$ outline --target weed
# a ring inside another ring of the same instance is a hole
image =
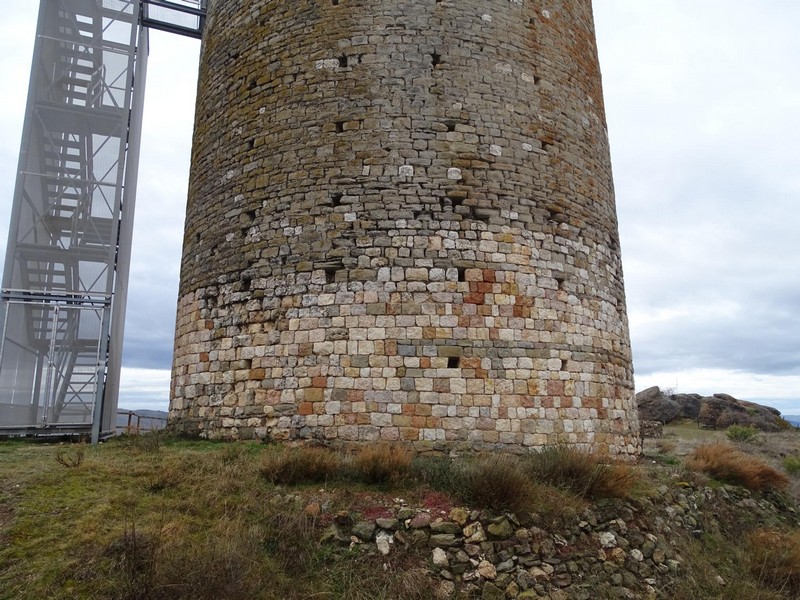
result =
[[[73,451],[69,451],[65,448],[59,448],[56,452],[55,461],[67,468],[77,468],[82,464],[85,457],[85,446],[81,444],[75,447]]]
[[[261,462],[260,473],[271,483],[291,485],[301,483],[324,482],[336,478],[339,474],[341,466],[341,458],[336,454],[324,449],[304,447],[279,449],[266,455]]]
[[[748,442],[753,441],[759,432],[756,428],[749,426],[743,426],[736,424],[732,424],[726,431],[726,436],[729,440],[733,441]]]
[[[406,447],[394,446],[387,444],[379,444],[362,448],[356,455],[352,464],[355,477],[364,483],[373,484],[399,483],[410,475],[413,456],[412,451]]]
[[[727,444],[706,444],[698,447],[687,459],[686,464],[690,469],[706,473],[712,477],[721,481],[742,486],[754,491],[770,489],[784,489],[788,483],[788,478],[784,475],[758,459],[739,451]]]
[[[797,475],[800,471],[800,456],[786,456],[783,460],[783,466],[786,471],[791,475]]]

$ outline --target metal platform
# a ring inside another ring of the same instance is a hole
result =
[[[199,38],[204,22],[204,0],[41,0],[35,47],[0,302],[3,332],[0,341],[0,434],[91,434],[93,441],[115,430],[115,424],[131,244],[148,50],[148,26]]]

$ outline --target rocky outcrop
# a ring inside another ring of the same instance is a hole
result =
[[[737,399],[727,394],[716,394],[706,397],[696,394],[669,394],[654,386],[636,394],[640,421],[656,421],[665,424],[681,418],[696,420],[701,427],[716,429],[724,429],[734,424],[754,427],[763,431],[772,432],[785,428],[785,423],[777,409],[751,402]]]

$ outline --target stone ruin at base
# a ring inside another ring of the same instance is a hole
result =
[[[637,456],[640,445],[608,143],[590,0],[462,0],[447,2],[397,0],[211,0],[203,44],[177,321],[170,418],[177,429],[211,438],[326,439],[340,441],[406,441],[417,447],[522,448],[561,443],[622,457]]]

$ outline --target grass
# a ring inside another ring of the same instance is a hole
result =
[[[352,465],[355,478],[360,481],[369,484],[399,484],[410,476],[413,457],[413,452],[407,447],[383,443],[370,445],[359,450],[354,459]]]
[[[526,457],[525,466],[533,480],[570,491],[580,497],[593,499],[604,498],[623,498],[629,496],[639,480],[638,471],[628,465],[611,463],[603,457],[586,453],[567,446],[550,446],[533,453]]]
[[[425,557],[411,557],[385,570],[367,557],[318,544],[325,523],[302,512],[304,504],[297,496],[267,481],[261,474],[262,458],[283,455],[281,447],[266,448],[257,444],[228,444],[176,441],[164,438],[157,446],[121,438],[99,446],[85,446],[83,463],[67,469],[55,459],[61,452],[69,455],[74,449],[41,444],[0,443],[0,565],[0,597],[17,600],[54,599],[163,600],[186,598],[205,600],[225,598],[280,599],[333,598],[429,598],[430,582],[420,585]]]
[[[794,476],[800,474],[800,456],[786,456],[783,460],[783,467],[790,475]]]
[[[800,532],[793,532],[789,533],[763,529],[752,532],[747,538],[748,563],[751,574],[768,586],[779,591],[788,591],[796,598],[800,592]]]
[[[686,464],[690,469],[705,473],[718,480],[736,485],[740,485],[754,491],[760,491],[770,489],[785,489],[789,482],[788,478],[783,474],[757,458],[742,452],[729,445],[716,443],[699,446],[687,459]]]
[[[276,484],[296,485],[302,483],[321,483],[336,478],[339,474],[342,464],[342,460],[338,455],[321,448],[303,447],[281,449],[277,452],[267,454],[263,457],[261,465],[261,474],[270,482]]]
[[[459,457],[413,456],[410,451],[378,445],[350,455],[317,448],[289,448],[277,445],[176,440],[162,435],[137,439],[123,437],[99,446],[62,446],[11,442],[0,444],[0,598],[146,600],[249,598],[256,600],[319,598],[327,600],[430,599],[438,585],[429,568],[430,550],[395,544],[388,558],[369,551],[367,547],[319,543],[325,532],[343,511],[354,520],[389,516],[401,496],[413,506],[425,506],[440,515],[456,505],[497,513],[514,512],[520,521],[553,531],[571,531],[595,498],[621,497],[634,504],[644,471],[560,446],[523,456],[491,454]],[[680,552],[687,562],[696,550],[697,572],[675,579],[674,598],[750,597],[766,599],[786,597],[776,586],[789,586],[794,554],[746,561],[747,548],[770,549],[770,545],[739,532],[734,543],[721,539],[688,540]],[[730,583],[722,592],[710,573],[718,573]],[[796,538],[781,539],[781,548],[796,544]]]

